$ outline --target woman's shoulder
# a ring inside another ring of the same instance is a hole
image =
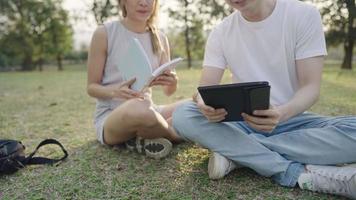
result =
[[[104,25],[99,25],[94,32],[93,37],[93,39],[97,39],[100,40],[105,39],[106,41],[107,35],[106,29]]]

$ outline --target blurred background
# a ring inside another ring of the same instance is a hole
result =
[[[0,71],[30,71],[37,70],[41,71],[49,67],[55,67],[62,71],[67,64],[85,64],[92,34],[96,27],[105,22],[119,19],[117,0],[78,0],[74,1],[68,0],[0,0]],[[172,57],[180,56],[186,58],[188,68],[194,66],[199,67],[200,62],[203,58],[204,45],[211,28],[223,18],[233,12],[223,0],[161,0],[161,14],[159,24],[160,29],[168,35],[172,49]],[[317,6],[322,15],[329,53],[327,62],[337,64],[340,68],[351,70],[355,58],[353,49],[356,36],[356,9],[354,0],[315,0],[307,2]]]

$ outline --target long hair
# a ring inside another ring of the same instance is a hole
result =
[[[159,0],[154,0],[153,12],[152,13],[147,22],[147,27],[150,33],[152,43],[153,53],[157,55],[163,52],[164,52],[161,41],[158,28],[157,29],[157,24],[156,26],[159,10]],[[125,4],[127,0],[118,0],[118,3],[121,10],[122,17],[126,17],[127,15],[127,11],[125,5]]]

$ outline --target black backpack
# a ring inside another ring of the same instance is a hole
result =
[[[12,140],[0,140],[0,175],[5,174],[11,174],[28,165],[37,164],[49,164],[51,165],[67,158],[69,153],[64,149],[63,145],[56,140],[52,139],[46,139],[40,143],[34,151],[30,155],[26,157],[24,151],[25,147],[20,141]],[[48,144],[55,144],[61,147],[64,154],[63,158],[57,159],[53,159],[42,157],[32,157],[35,155],[39,148]]]

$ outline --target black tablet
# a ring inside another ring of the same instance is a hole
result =
[[[270,87],[268,81],[263,81],[259,82],[248,82],[229,84],[197,87],[199,92],[206,105],[208,105],[214,108],[224,108],[228,113],[223,121],[242,121],[243,119],[240,113],[246,113],[252,115],[253,110],[264,110],[269,108],[270,102]]]

